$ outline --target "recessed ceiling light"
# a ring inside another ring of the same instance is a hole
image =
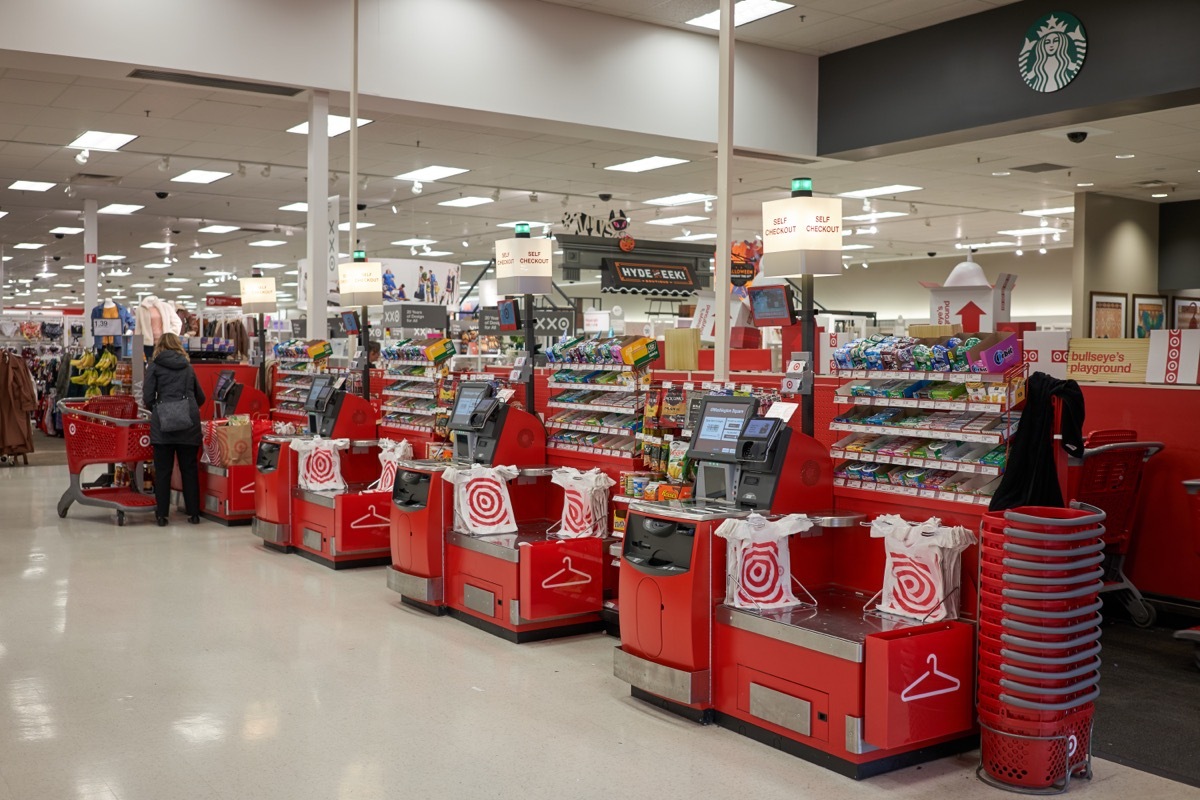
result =
[[[211,291],[207,294],[214,296],[222,296],[226,294],[222,291]]]
[[[907,216],[907,212],[889,211],[866,213],[843,217],[843,221],[859,221],[876,222],[880,220],[899,217]]]
[[[420,246],[436,244],[438,240],[419,238],[410,238],[408,239],[400,240],[391,242],[392,245],[397,246]]]
[[[48,288],[34,288],[32,291],[36,293],[47,293],[51,290]]]
[[[199,229],[198,233],[205,233],[222,234],[234,232],[240,230],[239,226],[213,224]]]
[[[1024,216],[1040,217],[1060,215],[1073,214],[1075,210],[1073,206],[1066,206],[1057,208],[1043,209],[1032,209],[1019,212]]]
[[[64,270],[78,271],[82,271],[86,268],[82,265],[66,265],[66,266],[59,267]],[[83,278],[79,280],[82,282]]]
[[[38,243],[20,243],[13,245],[14,250],[15,249],[34,250],[43,248],[46,245]]]
[[[844,251],[851,250],[857,250],[872,249],[875,247],[873,245],[861,244],[845,244],[840,248]]]
[[[646,220],[646,224],[661,225],[680,225],[709,220],[709,218],[704,216],[684,215],[672,217]]]
[[[734,4],[733,15],[733,25],[737,27],[776,14],[794,7],[792,4],[775,0],[740,0]],[[687,24],[714,30],[720,30],[720,10],[718,9],[687,21]]]
[[[209,251],[205,252],[198,251],[191,254],[190,258],[195,259],[202,259],[207,260],[220,258],[221,254]]]
[[[356,227],[359,229],[374,227],[375,223],[363,222],[357,222]],[[350,229],[350,222],[342,222],[338,227],[340,231],[348,232]]]
[[[907,185],[901,185],[897,184],[840,193],[838,197],[860,199],[897,194],[905,192],[922,190],[922,187]]]
[[[698,241],[718,238],[716,233],[696,233],[676,237],[672,237],[674,241]]]
[[[0,261],[5,262],[11,261],[15,257],[11,256],[3,256],[0,260]]]
[[[1154,193],[1150,196],[1153,198],[1164,198],[1168,197],[1168,193]]]
[[[265,240],[260,240],[249,242],[248,245],[258,247],[273,247],[285,245],[287,242],[280,240],[272,240],[269,239]]]
[[[998,234],[1012,237],[1033,236],[1045,234],[1062,233],[1067,229],[1051,226],[1044,227],[1004,230],[997,231]]]
[[[652,199],[644,201],[646,204],[664,206],[678,206],[708,201],[717,199],[715,195],[702,194],[698,193],[682,193],[674,195]]]
[[[149,270],[160,270],[169,268],[171,266],[170,263],[150,263],[143,265],[143,268]]]
[[[995,171],[990,174],[995,177],[1005,177],[1011,175],[1011,171]]]
[[[124,204],[110,204],[98,210],[98,213],[104,214],[125,215],[132,214],[144,208],[142,205]]]
[[[290,275],[296,275],[298,274],[298,270],[290,270],[286,272],[283,274]]]
[[[486,266],[490,264],[490,260],[474,260],[470,261],[463,262],[463,266]]]
[[[1117,154],[1114,158],[1123,160],[1128,159],[1132,159],[1136,157],[1135,154]]]
[[[150,283],[135,283],[130,286],[135,289],[146,288],[155,288],[156,284]]]
[[[57,283],[53,285],[56,288],[70,288],[75,284],[69,283]]]
[[[493,199],[489,197],[469,196],[465,196],[456,199],[439,202],[438,205],[452,207],[468,208],[493,202]]]
[[[186,172],[171,179],[174,182],[201,184],[209,184],[230,176],[230,172],[203,170],[194,169]]]
[[[667,167],[690,162],[686,159],[658,156],[652,156],[606,167],[605,170],[638,173]]]
[[[56,277],[57,273],[43,271],[37,274],[38,279],[46,279]]]
[[[164,282],[169,283],[187,283],[191,281],[186,278],[178,277],[168,277],[164,279]]]
[[[123,255],[102,255],[98,257],[98,261],[106,261],[111,262],[122,261],[127,258]]]
[[[280,285],[283,287],[295,287],[299,284],[298,283],[294,281],[290,281],[292,282],[284,282]]]
[[[189,299],[193,298],[193,295],[188,295],[180,294],[177,299]]]
[[[168,292],[181,292],[184,290],[180,287],[164,287],[163,291]]]
[[[67,146],[68,148],[107,151],[115,151],[139,137],[134,135],[96,131],[87,131]]]
[[[332,114],[328,114],[328,136],[335,137],[350,131],[350,118],[343,116]],[[287,132],[305,135],[309,133],[309,126],[307,121],[286,130]],[[370,119],[358,118],[358,127],[361,127],[372,122]]]
[[[526,225],[532,227],[546,226],[550,223],[520,220],[522,221],[513,221],[502,223],[498,223],[496,227],[515,228],[519,225]]]
[[[424,257],[439,257],[453,254],[449,251],[445,251],[431,250],[417,254]]]
[[[169,242],[147,242],[140,246],[141,248],[148,249],[153,249],[168,250],[174,245]]]
[[[267,262],[252,264],[252,268],[271,270],[282,268],[286,264]]]
[[[13,182],[8,188],[13,190],[43,192],[47,191],[58,184],[51,182],[43,182],[19,180]]]
[[[976,249],[983,248],[1006,247],[1015,246],[1015,242],[1007,241],[994,241],[990,242],[962,243],[955,244],[957,249]]]
[[[279,210],[283,211],[300,212],[307,212],[308,208],[308,204],[305,202],[295,202],[279,207]]]
[[[61,226],[50,230],[51,234],[74,235],[84,232],[83,228]]]
[[[468,169],[443,166],[429,166],[395,176],[395,180],[404,180],[416,182],[433,182],[468,172]]]
[[[1080,182],[1082,183],[1077,183],[1077,187],[1083,188],[1090,187],[1094,186],[1095,184],[1091,182]]]

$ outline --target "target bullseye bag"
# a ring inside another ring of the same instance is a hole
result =
[[[607,521],[608,489],[616,482],[596,468],[583,472],[573,468],[562,467],[554,470],[550,479],[553,483],[564,488],[563,510],[559,529],[552,534],[560,538],[603,537],[607,535],[606,525]]]
[[[803,515],[788,515],[777,520],[770,520],[753,512],[746,519],[728,519],[714,532],[727,540],[726,604],[734,607],[755,609],[788,607],[800,603],[791,590],[790,554],[788,536],[809,530],[813,522]]]
[[[341,474],[339,451],[348,448],[350,444],[349,439],[323,439],[318,437],[311,439],[296,439],[291,442],[291,447],[298,455],[298,471],[297,484],[300,489],[315,491],[328,490],[343,491],[347,488]]]
[[[374,490],[392,492],[399,462],[413,459],[413,452],[411,444],[406,440],[397,441],[382,439],[379,443],[380,450],[379,457],[381,464],[381,474],[379,479],[368,488]]]
[[[454,485],[455,529],[475,535],[510,533],[518,532],[507,483],[519,473],[515,466],[475,466],[467,469],[449,468],[442,473],[442,479]]]
[[[872,523],[870,536],[884,540],[886,559],[882,592],[878,607],[880,611],[921,621],[934,622],[958,617],[961,576],[961,552],[976,541],[971,532],[960,526],[944,526],[937,517],[915,525],[896,515],[880,515]]]

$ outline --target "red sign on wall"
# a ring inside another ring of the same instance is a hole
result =
[[[85,264],[97,264],[97,254],[93,253],[86,253],[85,256]]]
[[[241,307],[241,297],[220,296],[222,295],[212,296],[211,295],[206,298],[206,305],[209,307]]]

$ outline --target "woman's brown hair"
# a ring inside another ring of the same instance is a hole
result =
[[[167,332],[161,335],[154,349],[151,357],[151,361],[156,360],[160,353],[165,350],[169,350],[176,351],[187,357],[187,352],[185,351],[179,338],[176,334]]]

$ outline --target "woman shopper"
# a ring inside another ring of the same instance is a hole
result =
[[[156,511],[156,521],[159,526],[166,526],[170,503],[171,479],[174,462],[178,459],[186,511],[190,524],[199,523],[199,493],[198,456],[202,441],[199,407],[206,399],[178,335],[165,332],[158,340],[145,374],[143,390],[143,405],[151,411],[151,442],[154,451]]]

